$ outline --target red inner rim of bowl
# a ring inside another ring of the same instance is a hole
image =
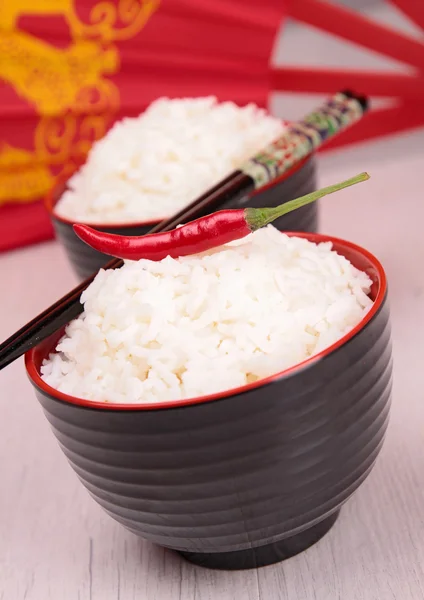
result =
[[[357,268],[367,273],[373,283],[370,296],[374,303],[370,310],[357,326],[336,342],[316,355],[301,362],[290,368],[253,383],[214,394],[181,400],[151,403],[123,404],[87,400],[71,396],[58,391],[45,383],[40,376],[40,367],[44,359],[54,350],[59,339],[63,334],[63,329],[57,332],[25,354],[25,363],[28,375],[37,387],[47,394],[65,402],[85,407],[107,410],[153,410],[180,407],[212,401],[239,394],[255,388],[263,386],[281,378],[290,376],[330,354],[343,345],[352,338],[371,321],[381,307],[387,292],[387,280],[383,267],[376,257],[366,250],[350,242],[336,238],[319,234],[292,232],[284,232],[288,235],[305,238],[314,243],[332,242],[334,250],[345,257]]]
[[[45,207],[49,214],[55,219],[72,227],[76,222],[85,224],[104,230],[117,229],[126,229],[140,227],[150,227],[152,228],[160,222],[158,220],[115,223],[106,223],[83,221],[72,221],[55,213],[55,206],[66,189],[69,178],[80,168],[78,166],[76,169],[64,176],[58,178],[55,185],[45,197],[44,202]],[[268,184],[251,192],[250,197],[253,197],[281,183],[301,169],[312,156],[308,156],[288,171]]]

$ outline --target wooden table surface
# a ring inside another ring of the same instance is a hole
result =
[[[54,438],[26,378],[21,359],[0,374],[0,600],[308,600],[419,600],[424,598],[424,396],[422,340],[424,336],[424,229],[424,182],[424,134],[418,133],[392,141],[389,152],[386,141],[320,158],[320,182],[323,186],[368,169],[373,179],[323,201],[321,231],[349,238],[369,248],[379,257],[388,271],[393,325],[395,376],[391,422],[383,451],[370,477],[343,509],[339,522],[321,542],[301,555],[276,566],[251,571],[230,573],[210,571],[192,566],[173,553],[142,541],[116,524],[90,498],[72,472]],[[54,242],[0,256],[1,290],[0,339],[4,338],[77,283],[61,249]]]

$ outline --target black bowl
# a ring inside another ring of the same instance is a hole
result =
[[[213,568],[234,569],[257,567],[279,561],[306,549],[326,533],[336,520],[340,508],[367,477],[381,448],[388,421],[391,386],[391,350],[386,278],[379,261],[366,251],[351,243],[315,234],[300,234],[312,241],[332,241],[336,250],[370,275],[374,282],[371,295],[375,302],[371,310],[356,328],[323,352],[293,368],[245,387],[212,396],[168,403],[129,405],[96,403],[61,394],[44,383],[38,374],[42,360],[53,350],[61,331],[26,354],[26,367],[40,402],[57,438],[71,465],[94,499],[115,519],[131,531],[158,544],[178,551],[190,561]]]
[[[79,278],[85,279],[103,267],[112,258],[91,248],[81,241],[75,234],[72,227],[73,223],[55,213],[54,207],[66,188],[66,180],[60,180],[50,193],[45,199],[45,206],[50,216],[58,240],[62,244],[75,271]],[[303,162],[270,185],[265,186],[255,193],[244,206],[255,206],[259,207],[274,206],[316,190],[316,159],[312,157]],[[273,224],[281,230],[313,232],[317,230],[318,213],[317,203],[313,203],[280,218]],[[99,230],[117,234],[133,236],[144,235],[159,223],[154,222],[146,222],[114,225],[108,224],[100,224],[92,225]],[[235,202],[229,201],[219,208],[236,208]]]

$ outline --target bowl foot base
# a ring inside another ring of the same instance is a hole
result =
[[[256,568],[278,563],[304,551],[316,543],[329,531],[336,521],[340,511],[338,510],[329,517],[312,527],[294,536],[270,544],[255,548],[236,551],[217,553],[206,553],[188,552],[180,551],[179,554],[188,561],[206,568],[226,570],[238,570]]]

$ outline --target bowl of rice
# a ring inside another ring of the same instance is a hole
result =
[[[83,295],[84,313],[25,355],[26,368],[36,394],[64,453],[90,495],[116,520],[133,533],[178,552],[196,564],[219,569],[244,569],[272,564],[299,553],[318,541],[334,524],[341,508],[370,473],[382,445],[389,415],[392,364],[386,275],[379,261],[366,250],[346,241],[314,233],[281,233],[271,225],[242,239],[201,254],[156,262],[144,260],[129,262],[116,271],[100,271]]]
[[[152,103],[145,112],[135,118],[126,118],[116,123],[104,138],[94,144],[85,162],[66,180],[61,179],[44,201],[58,239],[63,245],[77,276],[84,279],[96,272],[111,258],[96,251],[82,243],[71,228],[74,223],[86,223],[102,231],[125,235],[143,235],[163,220],[170,217],[224,178],[268,144],[281,135],[286,127],[285,123],[252,104],[240,107],[231,102],[218,102],[214,97],[176,99],[161,98]],[[243,206],[274,206],[316,190],[316,170],[314,157],[304,161],[275,182],[256,191]],[[275,225],[280,229],[299,231],[317,231],[317,206],[309,205],[278,220]],[[237,199],[229,201],[220,208],[235,208],[240,205]]]

